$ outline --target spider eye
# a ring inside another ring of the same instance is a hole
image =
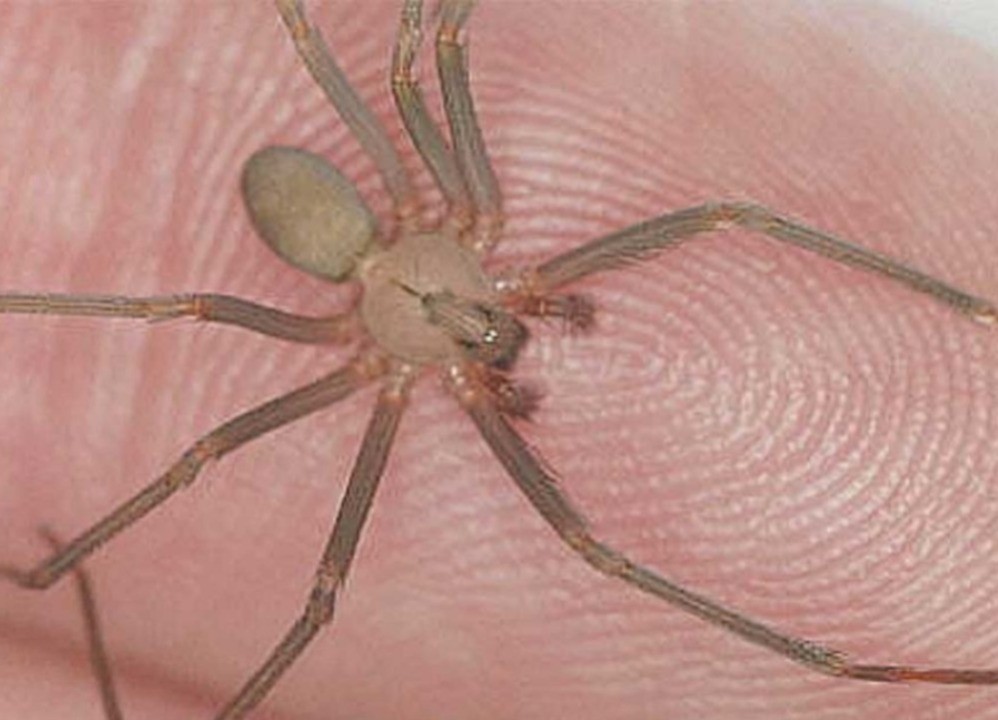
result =
[[[376,229],[375,219],[351,183],[323,158],[302,150],[283,147],[269,147],[256,152],[245,164],[242,176],[242,190],[245,204],[257,233],[278,255],[291,264],[314,275],[337,282],[346,279],[369,249]]]
[[[470,350],[473,357],[493,367],[504,370],[511,369],[528,337],[528,330],[514,315],[500,308],[482,305],[482,310],[486,320],[486,326],[476,346]]]
[[[442,328],[456,343],[462,347],[470,358],[499,369],[508,369],[512,367],[528,336],[527,328],[511,313],[500,307],[483,302],[461,298],[448,291],[428,293],[422,297],[422,303],[430,322]]]

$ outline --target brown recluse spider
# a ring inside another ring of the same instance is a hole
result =
[[[833,649],[783,633],[669,581],[632,561],[597,538],[517,430],[517,421],[530,415],[538,399],[532,390],[514,380],[511,374],[527,336],[521,316],[549,317],[581,331],[590,328],[594,306],[574,285],[588,276],[642,261],[685,240],[711,231],[742,228],[874,273],[911,292],[931,298],[966,319],[992,327],[998,320],[997,306],[886,257],[808,227],[759,206],[743,202],[710,203],[681,210],[621,230],[522,270],[488,278],[478,266],[502,232],[502,200],[476,123],[459,39],[471,5],[461,0],[443,0],[437,37],[438,59],[450,132],[446,139],[428,119],[417,87],[408,74],[410,52],[415,54],[420,2],[406,2],[393,71],[395,96],[408,131],[448,204],[442,220],[428,225],[404,167],[380,127],[347,88],[298,2],[278,0],[278,7],[306,64],[375,162],[393,200],[394,222],[379,226],[347,180],[318,157],[300,150],[267,148],[250,158],[244,178],[244,191],[254,225],[273,250],[300,269],[331,281],[356,280],[365,287],[358,313],[327,317],[295,316],[228,296],[204,295],[139,298],[44,294],[0,295],[0,312],[168,319],[185,316],[236,325],[287,340],[311,344],[355,342],[359,350],[345,366],[239,416],[194,442],[164,475],[104,519],[30,570],[4,566],[3,574],[26,588],[44,589],[78,566],[87,554],[195,479],[203,465],[282,425],[332,405],[366,384],[379,383],[380,391],[306,605],[267,660],[218,717],[240,717],[256,704],[332,616],[336,593],[345,578],[413,382],[426,370],[435,370],[511,478],[559,537],[593,567],[822,674],[861,681],[998,684],[998,670],[862,664]]]

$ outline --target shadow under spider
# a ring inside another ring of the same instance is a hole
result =
[[[392,91],[405,128],[447,203],[442,221],[428,224],[408,174],[377,120],[354,93],[298,0],[277,0],[277,7],[304,64],[374,162],[393,201],[394,225],[381,228],[349,181],[322,158],[302,150],[272,146],[255,153],[246,163],[241,188],[257,234],[285,261],[329,282],[359,282],[364,290],[357,307],[342,316],[303,317],[226,295],[200,294],[140,298],[49,294],[0,294],[0,312],[167,320],[182,317],[234,325],[292,342],[315,344],[357,343],[359,351],[345,366],[234,418],[194,442],[160,478],[29,571],[2,565],[1,574],[27,589],[44,589],[74,569],[94,550],[194,480],[205,464],[276,428],[330,406],[368,384],[379,381],[381,388],[305,607],[269,656],[217,717],[240,718],[256,706],[333,615],[337,593],[348,572],[412,386],[424,369],[434,369],[523,494],[564,542],[594,568],[818,672],[838,677],[881,682],[912,681],[955,684],[998,684],[998,670],[858,664],[837,650],[783,633],[676,584],[635,563],[591,534],[584,517],[568,500],[517,430],[515,420],[529,416],[538,398],[511,375],[528,335],[521,316],[561,318],[570,328],[590,329],[595,307],[585,295],[565,291],[587,277],[647,259],[702,234],[738,227],[875,274],[936,300],[963,317],[992,327],[998,320],[996,305],[880,254],[839,239],[749,202],[715,202],[687,208],[623,229],[521,271],[489,276],[481,264],[503,234],[502,198],[479,131],[471,97],[462,34],[472,6],[467,0],[442,0],[436,37],[436,58],[449,132],[447,137],[431,122],[412,65],[420,43],[422,2],[404,2],[391,70]],[[95,657],[104,655],[84,577],[79,585]],[[109,717],[114,717],[112,686],[106,678],[101,685]]]

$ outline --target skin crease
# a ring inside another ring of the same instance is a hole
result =
[[[539,323],[518,370],[548,396],[533,422],[521,426],[601,535],[656,569],[756,617],[869,661],[998,666],[998,443],[998,336],[883,281],[741,233],[704,240],[640,267],[580,284],[600,303],[600,327],[592,337],[574,338]],[[842,3],[773,2],[762,3],[483,3],[472,18],[472,87],[506,201],[508,230],[497,260],[523,264],[661,212],[719,197],[749,198],[897,256],[988,298],[998,298],[998,251],[992,233],[998,60],[893,11]],[[825,679],[591,572],[534,515],[436,382],[427,378],[416,391],[334,622],[253,718],[761,718],[998,717],[998,689],[880,686]],[[10,3],[0,7],[0,138],[4,289],[147,294],[198,290],[226,292],[312,314],[344,307],[351,295],[284,266],[252,235],[237,193],[240,164],[256,147],[280,141],[324,153],[354,180],[382,218],[387,207],[375,174],[304,75],[269,4]],[[90,562],[127,713],[132,719],[211,718],[298,614],[372,401],[369,391],[229,456]],[[67,538],[157,476],[199,433],[344,361],[347,351],[296,347],[224,327],[10,317],[1,325],[0,542],[4,559],[29,564],[45,552],[33,529],[44,522]],[[69,583],[42,594],[0,588],[0,717],[100,717]],[[314,13],[352,79],[386,121],[392,117],[385,76],[397,9],[324,2]]]

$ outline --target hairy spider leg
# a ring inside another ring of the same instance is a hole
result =
[[[331,534],[317,567],[314,584],[302,615],[292,626],[255,673],[217,716],[218,720],[228,720],[242,717],[260,701],[298,657],[323,626],[333,619],[336,595],[346,576],[355,553],[359,538],[373,501],[406,402],[413,377],[403,370],[392,373],[385,382],[368,425],[343,498],[339,507]]]
[[[538,460],[525,441],[496,407],[487,389],[472,373],[458,368],[450,377],[451,390],[495,456],[532,505],[565,544],[601,573],[617,578],[647,593],[820,673],[852,679],[882,682],[919,681],[938,684],[987,685],[998,683],[998,669],[925,668],[900,665],[871,665],[854,663],[842,652],[779,631],[735,611],[701,594],[692,591],[632,561],[625,555],[593,536],[583,515],[576,510],[559,487],[555,478]]]
[[[298,315],[236,297],[213,293],[182,294],[165,296],[135,297],[109,295],[44,293],[40,294],[0,294],[0,313],[144,319],[155,322],[190,317],[196,320],[236,326],[261,334],[302,344],[344,344],[354,339],[357,333],[357,318],[354,312],[316,317]]]
[[[855,679],[882,682],[915,681],[944,684],[998,684],[998,669],[923,668],[900,665],[870,665],[853,663],[841,652],[775,630],[670,581],[638,565],[591,536],[582,517],[570,504],[515,430],[495,407],[474,374],[458,374],[452,388],[492,451],[538,511],[564,541],[595,568],[821,673]],[[509,282],[509,300],[526,312],[543,304],[552,292],[588,276],[646,259],[703,233],[739,227],[749,229],[847,265],[878,274],[936,300],[965,317],[990,327],[998,323],[998,306],[889,257],[786,218],[762,206],[741,202],[716,202],[684,209],[646,221],[574,248],[520,274]]]
[[[448,222],[461,231],[471,228],[473,233],[463,239],[479,254],[484,255],[493,247],[502,231],[503,214],[501,192],[485,147],[470,90],[465,46],[458,38],[474,5],[470,0],[444,0],[439,8],[440,20],[435,42],[438,74],[444,102],[444,109],[453,144],[453,149],[429,115],[418,80],[413,71],[413,65],[421,40],[422,0],[405,0],[392,61],[392,89],[398,111],[415,147],[433,176],[448,205]]]
[[[515,299],[543,298],[546,294],[592,274],[618,268],[629,263],[650,258],[662,250],[673,248],[686,240],[705,233],[739,227],[763,233],[769,237],[842,263],[885,277],[932,298],[966,317],[985,325],[998,324],[998,306],[887,256],[786,218],[763,206],[744,202],[714,202],[679,210],[632,226],[589,242],[552,258],[511,280],[509,293]]]
[[[124,718],[114,680],[109,655],[103,637],[103,633],[92,582],[82,562],[74,565],[73,572],[80,609],[83,617],[86,641],[90,665],[97,683],[106,720],[123,720]],[[41,535],[52,547],[54,552],[58,552],[63,544],[50,529],[43,527],[40,531]]]
[[[431,173],[447,204],[448,220],[459,233],[467,229],[475,222],[467,185],[451,149],[439,128],[429,115],[419,81],[413,71],[413,64],[421,42],[422,0],[405,0],[392,58],[391,85],[396,107],[415,148]]]
[[[308,18],[301,0],[275,0],[278,11],[286,26],[300,58],[317,84],[361,145],[374,162],[393,201],[395,216],[403,226],[412,224],[418,215],[419,203],[414,187],[397,151],[381,124],[357,94],[334,59],[321,32]]]
[[[195,441],[165,473],[142,490],[31,570],[26,571],[6,565],[0,565],[0,577],[5,577],[28,589],[46,589],[90,553],[157,507],[178,490],[193,483],[204,465],[275,429],[325,408],[343,399],[385,372],[384,363],[379,359],[361,355],[343,367],[311,383],[273,399],[235,417]]]
[[[471,195],[475,216],[472,247],[483,255],[495,244],[502,230],[503,220],[502,201],[498,184],[488,156],[477,120],[469,84],[466,46],[459,40],[459,35],[470,14],[473,4],[472,0],[442,0],[440,7],[440,23],[436,38],[436,53],[438,72],[447,118],[459,168]]]

